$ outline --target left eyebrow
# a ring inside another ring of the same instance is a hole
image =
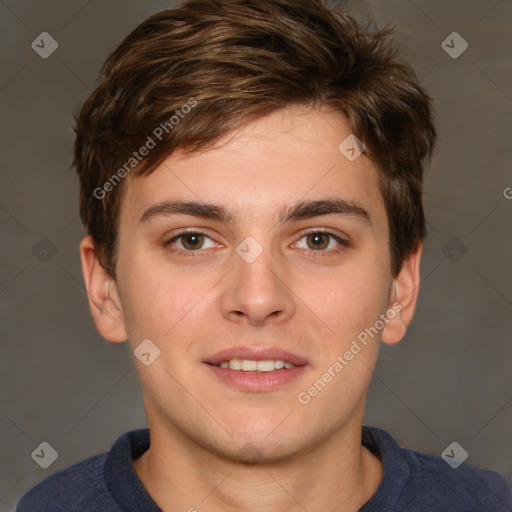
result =
[[[340,199],[326,199],[324,200],[300,201],[292,205],[283,207],[280,214],[279,223],[311,218],[318,216],[333,214],[338,214],[356,217],[371,225],[371,219],[369,213],[362,207],[351,201]]]
[[[138,221],[142,223],[146,222],[155,217],[160,216],[169,217],[175,215],[187,215],[199,218],[217,220],[227,224],[233,224],[235,219],[233,215],[228,210],[222,206],[213,204],[196,201],[187,201],[173,200],[171,201],[166,201],[153,205],[146,210]]]
[[[303,201],[283,206],[279,215],[278,224],[325,215],[337,214],[355,217],[371,225],[371,219],[369,213],[362,207],[351,201],[338,198],[334,199],[327,199]],[[157,216],[190,215],[198,218],[216,220],[231,225],[235,223],[235,215],[223,206],[215,204],[196,201],[178,201],[174,200],[158,203],[148,208],[140,218],[139,222],[144,223]]]

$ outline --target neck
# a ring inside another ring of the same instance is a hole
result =
[[[361,444],[362,415],[355,415],[349,423],[319,444],[292,457],[264,463],[246,464],[215,454],[175,431],[151,426],[151,447],[145,454],[134,462],[135,469],[144,486],[155,501],[164,512],[175,510],[206,512],[222,510],[228,512],[242,511],[291,512],[309,510],[342,510],[346,512],[356,512],[374,493],[382,478],[382,466],[380,460]]]

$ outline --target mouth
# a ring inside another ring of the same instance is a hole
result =
[[[279,359],[275,360],[271,359],[265,360],[260,360],[240,359],[234,358],[232,359],[223,361],[216,365],[222,368],[228,368],[232,370],[248,372],[255,372],[259,373],[264,372],[269,372],[278,370],[295,368],[296,366],[289,362]]]
[[[239,347],[221,351],[203,361],[220,381],[238,390],[256,392],[271,391],[284,386],[298,378],[308,366],[308,361],[300,356],[284,351],[273,349],[256,349],[245,347]]]
[[[268,348],[233,347],[233,348],[222,350],[204,360],[205,363],[238,371],[266,372],[285,369],[290,369],[296,367],[305,366],[309,363],[305,358],[284,350]]]

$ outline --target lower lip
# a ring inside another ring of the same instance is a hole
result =
[[[233,370],[229,368],[225,368],[211,364],[206,364],[213,373],[221,380],[231,386],[239,390],[253,392],[261,392],[272,391],[282,387],[292,382],[300,377],[305,370],[307,366],[299,366],[291,368],[275,370],[270,372],[252,372],[240,370]]]

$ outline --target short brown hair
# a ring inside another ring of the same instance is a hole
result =
[[[399,58],[388,29],[365,31],[348,14],[330,9],[319,0],[190,0],[178,8],[158,12],[136,27],[103,64],[101,83],[85,102],[76,118],[74,163],[80,180],[80,213],[82,221],[93,240],[102,265],[114,278],[120,198],[123,187],[122,178],[133,169],[133,175],[149,174],[176,149],[192,152],[207,148],[231,131],[250,121],[292,104],[329,105],[348,115],[353,132],[366,146],[366,155],[376,162],[380,175],[380,188],[388,216],[392,273],[397,276],[406,257],[414,251],[426,234],[421,195],[424,165],[430,160],[435,138],[430,99],[418,84],[413,69]],[[150,147],[143,157],[136,150]]]

